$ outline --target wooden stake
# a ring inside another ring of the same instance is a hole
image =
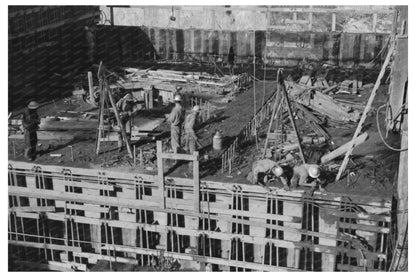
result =
[[[74,155],[73,150],[73,146],[70,145],[69,147],[70,149],[71,157],[71,161],[74,162]]]
[[[133,154],[134,166],[136,166],[136,145],[134,145],[133,148]]]
[[[93,83],[92,72],[90,71],[88,71],[88,76],[87,74],[89,89],[89,94],[91,103],[94,103],[94,94]]]
[[[143,151],[140,147],[139,152],[139,162],[140,166],[144,166],[143,153]]]
[[[13,154],[15,158],[16,156],[16,147],[14,142],[12,142]]]
[[[355,142],[362,129],[363,124],[366,118],[368,113],[370,110],[377,91],[380,85],[382,77],[384,76],[386,68],[389,62],[394,49],[394,47],[390,45],[390,48],[383,65],[377,79],[375,86],[374,86],[371,94],[366,106],[364,110],[361,118],[353,137],[352,142],[346,154],[336,177],[336,181],[340,180],[341,176],[345,169],[348,163],[349,159],[350,156],[355,146]]]

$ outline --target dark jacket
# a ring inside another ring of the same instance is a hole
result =
[[[36,111],[36,110],[27,109],[24,113],[23,116],[22,120],[22,124],[25,130],[32,132],[36,131],[39,127],[40,121],[40,119]]]

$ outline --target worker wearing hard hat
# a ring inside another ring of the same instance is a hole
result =
[[[291,184],[291,188],[295,188],[298,186],[310,186],[314,188],[319,184],[320,191],[321,190],[323,190],[321,186],[321,180],[319,180],[320,172],[321,174],[320,168],[318,165],[314,164],[298,164],[293,167],[293,175],[290,182]]]
[[[31,101],[26,108],[28,108],[24,113],[22,117],[22,124],[24,129],[25,151],[25,157],[31,161],[35,160],[36,156],[36,147],[38,138],[37,137],[37,130],[39,129],[40,119],[37,113],[37,109],[39,108],[39,104],[35,101]]]
[[[198,141],[198,138],[195,133],[195,126],[197,122],[198,115],[200,111],[200,107],[197,105],[192,108],[192,110],[190,114],[186,116],[184,128],[185,130],[185,145],[184,150],[189,152],[191,154],[197,150],[196,145]]]
[[[167,117],[167,119],[171,124],[171,145],[173,152],[174,153],[178,153],[178,150],[181,145],[181,140],[180,142],[181,136],[182,127],[184,120],[184,110],[181,104],[182,98],[180,94],[178,94],[174,96],[174,98],[175,106]]]
[[[274,175],[275,178],[279,178],[283,185],[286,190],[289,189],[288,184],[288,180],[286,176],[282,167],[280,166],[275,162],[269,159],[260,159],[262,160],[255,161],[252,166],[252,181],[253,185],[258,183],[259,174],[263,173],[265,177],[271,174]]]
[[[129,143],[130,145],[132,126],[132,117],[134,105],[134,99],[131,93],[127,93],[124,97],[119,100],[116,105],[119,112],[121,122],[122,126],[125,130],[127,138],[127,143]],[[118,149],[120,153],[123,150],[124,142],[122,137],[121,130],[118,133]]]

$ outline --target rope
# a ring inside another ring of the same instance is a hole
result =
[[[386,106],[388,104],[384,104],[379,107],[378,108],[376,114],[376,119],[378,132],[381,139],[385,146],[391,150],[400,152],[403,151],[407,151],[408,149],[409,148],[399,149],[395,148],[389,145],[384,139],[381,132],[379,121],[379,113],[380,109]],[[406,103],[402,105],[400,109],[402,109],[406,104]]]

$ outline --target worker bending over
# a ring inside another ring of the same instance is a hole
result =
[[[185,130],[185,145],[184,150],[188,152],[188,150],[190,154],[193,154],[197,149],[198,138],[195,133],[195,126],[197,122],[199,111],[200,113],[200,107],[197,105],[192,108],[192,110],[190,114],[186,116],[184,128]]]
[[[173,152],[174,153],[178,153],[178,149],[181,145],[181,135],[182,127],[184,120],[184,110],[181,104],[182,99],[180,94],[178,94],[174,96],[175,106],[172,110],[171,113],[167,116],[167,120],[171,123],[171,145]]]
[[[319,179],[320,173],[320,168],[318,165],[314,164],[298,164],[293,167],[293,175],[290,182],[291,184],[291,188],[295,188],[298,186],[310,186],[314,188],[315,189],[319,184],[319,188],[322,192],[324,190],[321,186],[321,180]]]
[[[26,108],[28,108],[24,113],[22,117],[22,123],[24,130],[25,152],[25,157],[31,161],[35,160],[36,156],[36,147],[38,138],[37,137],[37,130],[39,129],[40,119],[37,113],[37,108],[38,110],[39,104],[35,101],[31,101]]]
[[[272,174],[277,178],[279,178],[283,185],[285,190],[289,190],[288,184],[288,180],[286,176],[282,167],[281,167],[275,162],[269,159],[260,159],[262,160],[255,161],[252,166],[252,181],[253,185],[258,183],[259,174],[262,173],[266,175],[267,176],[271,174]]]
[[[122,126],[119,126],[125,129],[127,139],[127,143],[131,144],[130,143],[131,139],[132,123],[132,117],[134,104],[134,100],[132,95],[130,94],[132,93],[127,93],[124,97],[119,100],[116,105],[119,112],[121,122]],[[123,149],[124,143],[121,131],[121,129],[118,133],[118,149],[120,153]]]

